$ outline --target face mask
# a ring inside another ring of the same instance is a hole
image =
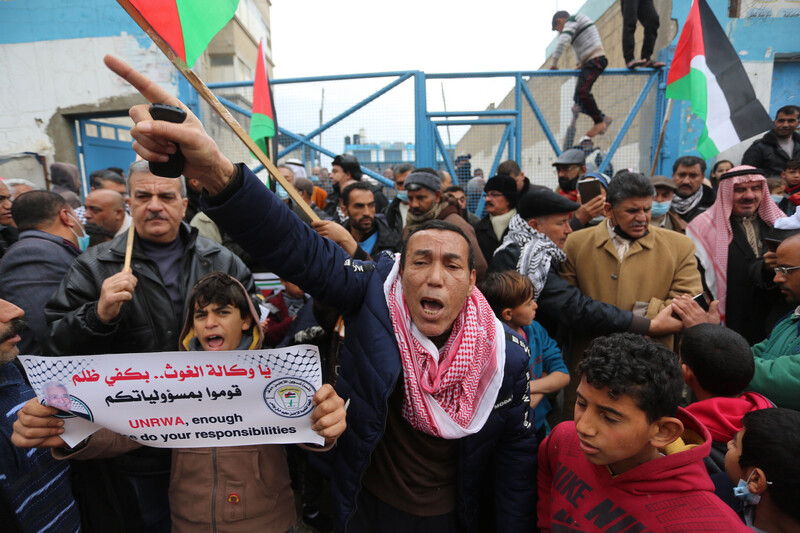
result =
[[[736,487],[733,488],[734,496],[738,499],[742,500],[746,505],[757,505],[760,501],[760,495],[751,493],[748,484],[754,471],[753,469],[748,477],[747,481],[740,479]],[[767,482],[767,485],[771,485],[773,482]]]
[[[408,203],[408,196],[407,191],[399,191],[396,196],[400,201],[404,203]]]
[[[775,194],[771,195],[773,200],[777,203],[781,202],[783,199],[783,195],[780,195]]]
[[[78,246],[82,253],[88,249],[90,241],[90,237],[86,234],[85,230],[82,230],[84,236],[78,236],[76,232],[70,227],[70,231],[75,235],[78,241]],[[77,224],[79,222],[71,215],[69,215]]]
[[[666,214],[669,210],[671,205],[671,201],[663,202],[657,202],[653,201],[651,209],[651,216],[654,218],[658,218]]]

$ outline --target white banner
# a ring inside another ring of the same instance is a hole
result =
[[[321,370],[318,349],[311,345],[299,345],[269,350],[214,352],[170,352],[59,357],[19,356],[40,402],[64,410],[65,430],[61,437],[72,447],[102,426],[148,446],[170,448],[231,446],[257,444],[323,443],[324,439],[311,430],[312,398],[321,385]]]

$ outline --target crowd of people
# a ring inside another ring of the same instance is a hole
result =
[[[688,155],[676,159],[670,176],[651,176],[626,168],[610,176],[587,168],[587,151],[577,146],[553,158],[558,188],[539,186],[515,161],[504,161],[488,180],[460,156],[454,179],[441,171],[401,163],[388,172],[395,186],[387,189],[367,179],[354,155],[337,155],[330,172],[289,159],[278,168],[319,218],[313,221],[281,189],[272,193],[246,166],[227,159],[191,112],[181,125],[152,120],[145,105],[132,107],[134,149],[142,159],[123,169],[97,170],[81,206],[75,166],[54,164],[52,191],[22,180],[0,181],[0,400],[2,411],[0,510],[4,531],[270,531],[294,531],[297,506],[305,523],[320,531],[800,531],[800,270],[800,191],[800,108],[786,105],[777,112],[774,128],[747,150],[740,165],[717,160],[707,175],[706,160]],[[319,346],[325,383],[313,398],[312,428],[326,440],[322,448],[271,445],[186,449],[149,448],[103,428],[72,448],[62,438],[61,389],[42,405],[20,370],[17,353],[53,356],[175,351],[255,350],[301,343]],[[105,63],[152,102],[182,104],[120,60],[109,56]],[[152,175],[147,161],[163,162],[178,144],[186,159],[182,179]],[[277,273],[284,288],[277,292],[256,289],[254,273]],[[565,32],[586,22],[557,13],[552,27]],[[611,120],[585,102],[600,135]],[[130,227],[134,235],[130,270],[123,269]],[[648,33],[657,29],[645,11],[639,17]],[[647,38],[642,61],[652,62]],[[476,191],[485,212],[476,214]]]

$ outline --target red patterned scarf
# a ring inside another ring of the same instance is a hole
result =
[[[446,439],[457,439],[477,432],[482,428],[492,410],[503,379],[505,359],[505,337],[502,325],[481,293],[475,288],[467,299],[454,323],[451,335],[443,348],[439,351],[430,340],[421,333],[413,322],[402,290],[398,255],[394,267],[383,285],[396,338],[398,343],[404,375],[404,387],[403,417],[417,430]]]
[[[733,237],[730,219],[733,207],[733,189],[736,184],[758,181],[762,182],[762,200],[757,212],[758,217],[771,226],[780,218],[786,217],[771,197],[766,180],[761,174],[737,176],[721,180],[715,202],[706,212],[702,213],[690,222],[686,229],[686,233],[695,243],[698,262],[704,267],[706,284],[719,302],[719,314],[724,323],[727,294],[727,275],[728,249]],[[729,170],[729,172],[755,168],[742,165]]]

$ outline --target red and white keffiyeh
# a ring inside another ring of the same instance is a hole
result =
[[[493,408],[503,379],[505,360],[505,337],[503,327],[480,291],[473,289],[456,319],[450,337],[440,352],[432,341],[423,335],[411,320],[409,309],[402,290],[399,272],[400,257],[398,253],[395,264],[384,284],[384,291],[400,353],[404,377],[403,417],[417,430],[446,439],[457,439],[477,432],[482,428]]]
[[[719,314],[724,323],[727,288],[727,273],[728,251],[732,238],[732,229],[730,221],[733,205],[733,191],[736,184],[758,181],[762,182],[762,199],[757,213],[759,218],[770,225],[774,225],[775,221],[785,216],[771,197],[765,177],[759,174],[748,174],[720,180],[715,203],[705,212],[699,215],[688,224],[686,233],[696,245],[696,255],[705,272],[706,285],[719,302]],[[740,165],[727,172],[732,172],[749,169],[756,170],[755,167]]]

